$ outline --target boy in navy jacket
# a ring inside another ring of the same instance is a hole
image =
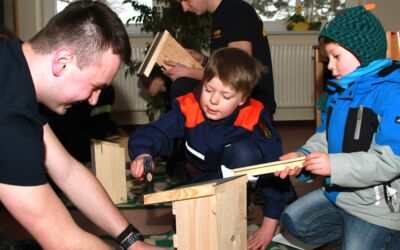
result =
[[[234,168],[278,160],[282,152],[281,139],[271,124],[269,113],[264,107],[262,103],[249,97],[260,76],[265,69],[262,64],[242,50],[235,48],[223,48],[214,53],[206,66],[202,85],[195,89],[192,93],[179,97],[173,102],[171,111],[167,113],[155,122],[140,128],[130,137],[129,144],[130,154],[133,160],[130,166],[132,175],[137,178],[142,178],[144,173],[143,160],[146,156],[166,156],[172,153],[175,138],[184,138],[186,158],[193,167],[191,173],[191,183],[222,178],[221,167]],[[255,236],[272,238],[282,211],[287,201],[288,187],[288,181],[280,179],[272,175],[264,175],[259,181],[263,191],[264,199],[264,220],[262,226]]]

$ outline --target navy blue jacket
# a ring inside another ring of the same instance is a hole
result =
[[[258,147],[263,162],[277,161],[282,152],[281,139],[272,126],[268,113],[260,102],[250,99],[228,117],[219,121],[208,120],[200,107],[198,100],[198,95],[194,92],[178,98],[172,103],[172,110],[153,123],[137,129],[130,138],[129,145],[130,156],[134,159],[141,154],[149,154],[153,156],[168,156],[172,152],[175,138],[184,138],[186,146],[186,157],[200,173],[220,171],[223,161],[224,147],[244,137],[254,141]],[[266,175],[261,178],[261,184],[263,188],[264,202],[264,215],[271,218],[278,219],[287,201],[288,182],[270,175]]]

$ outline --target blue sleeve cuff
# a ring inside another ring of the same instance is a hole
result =
[[[305,154],[306,155],[310,154],[311,152],[308,150],[304,148],[300,148],[295,151],[300,152],[301,152]]]
[[[313,181],[314,175],[310,172],[303,169],[302,171],[296,178],[301,181],[304,182],[308,183]],[[300,152],[301,152],[307,155],[311,153],[312,152],[304,148],[300,148],[295,151]]]

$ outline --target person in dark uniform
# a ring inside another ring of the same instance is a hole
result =
[[[148,156],[156,157],[171,155],[175,139],[183,139],[186,158],[193,168],[189,168],[191,183],[222,178],[221,167],[235,168],[278,160],[282,152],[280,137],[273,128],[268,112],[262,103],[252,98],[248,98],[261,75],[259,68],[262,64],[242,50],[237,48],[222,48],[213,53],[205,69],[203,82],[192,92],[177,98],[172,104],[172,109],[158,120],[137,129],[131,136],[129,142],[129,149],[132,160],[131,171],[134,177],[139,178],[143,176],[143,157]],[[277,226],[280,215],[286,205],[289,187],[289,181],[282,182],[270,175],[266,175],[258,180],[264,197],[264,218],[262,226],[254,236],[249,239],[249,249],[265,248],[271,240]]]
[[[181,4],[184,12],[189,11],[199,15],[203,14],[206,12],[210,13],[212,18],[210,53],[222,47],[234,47],[242,49],[257,59],[270,69],[264,74],[252,92],[251,97],[262,102],[269,112],[271,116],[275,113],[276,108],[276,104],[274,96],[274,87],[272,71],[272,65],[269,44],[266,31],[263,26],[262,21],[251,5],[244,1],[240,0],[182,0]],[[193,80],[186,79],[187,77],[202,80],[203,69],[196,69],[185,67],[177,62],[169,61],[166,62],[174,68],[164,72],[168,76],[175,81],[171,88],[173,93],[175,89],[188,89],[189,93]],[[193,57],[205,67],[207,60],[206,56],[195,51],[190,51]],[[183,79],[179,78],[186,77]]]
[[[274,94],[274,87],[271,56],[267,33],[263,26],[262,21],[251,5],[244,1],[240,0],[182,0],[181,4],[184,12],[189,11],[199,15],[209,12],[212,16],[210,53],[220,48],[227,47],[235,47],[240,48],[257,59],[270,69],[262,75],[262,77],[250,96],[262,102],[269,112],[271,119],[276,110],[276,104]],[[172,84],[168,83],[169,89],[170,100],[192,91],[201,81],[203,74],[203,69],[188,68],[178,62],[167,61],[165,62],[173,68],[163,72],[173,80]],[[188,50],[191,55],[204,67],[209,57],[193,50]]]

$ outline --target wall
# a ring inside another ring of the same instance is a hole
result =
[[[399,30],[400,26],[400,15],[397,13],[400,9],[400,1],[396,0],[346,0],[346,6],[350,7],[359,5],[363,5],[369,3],[376,3],[376,8],[372,12],[379,18],[385,30],[391,30],[389,31]]]
[[[380,20],[385,29],[385,30],[392,31],[399,30],[400,28],[400,17],[399,13],[400,7],[400,1],[396,0],[378,0],[380,1],[375,1],[376,5],[376,9],[372,11]]]
[[[18,29],[17,27],[19,37],[26,42],[28,40],[40,30],[47,22],[55,12],[55,0],[14,0],[18,2],[17,3],[17,15],[18,19],[17,21]]]

